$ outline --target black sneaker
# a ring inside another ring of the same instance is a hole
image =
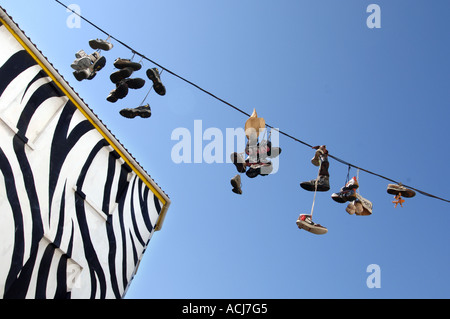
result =
[[[156,93],[162,96],[163,96],[166,94],[166,90],[164,85],[162,84],[159,73],[157,68],[151,68],[153,69],[148,69],[146,73],[148,78],[153,82],[153,86],[155,90]]]
[[[132,68],[128,67],[126,67],[115,72],[110,75],[110,80],[114,83],[118,83],[118,82],[127,78],[131,76],[134,71]]]
[[[119,113],[124,117],[132,119],[136,117],[137,116],[139,116],[143,118],[147,118],[151,117],[151,110],[149,104],[135,108],[132,108],[122,109]]]
[[[319,176],[318,179],[317,187],[317,191],[321,192],[325,192],[329,190],[330,190],[329,177],[330,176]],[[314,192],[315,190],[316,179],[313,180],[300,183],[300,185],[303,189]]]
[[[128,59],[123,59],[119,58],[114,62],[114,66],[118,69],[131,68],[134,70],[132,71],[137,71],[141,69],[142,67],[142,65],[140,63],[134,62]]]
[[[115,93],[119,100],[124,98],[128,95],[129,89],[128,91],[128,86],[125,81],[121,81],[116,84],[116,86]]]
[[[272,171],[273,170],[272,163],[270,162],[266,163],[259,163],[251,165],[249,169],[247,170],[246,175],[250,178],[254,178],[258,176],[258,175],[265,176],[269,175]]]
[[[333,200],[339,203],[344,203],[349,201],[353,201],[357,199],[356,195],[356,191],[353,189],[349,190],[342,190],[341,192],[337,193],[333,193],[331,196]]]
[[[78,70],[73,72],[74,77],[79,81],[81,81],[87,79],[89,77],[90,73],[87,69],[83,69],[85,70]]]
[[[106,64],[106,58],[103,56],[101,56],[95,61],[92,67],[91,67],[94,72],[97,72],[104,68],[104,67]]]
[[[145,84],[145,80],[140,78],[135,78],[131,79],[130,78],[122,80],[127,84],[127,86],[131,89],[138,89],[142,88]]]
[[[106,97],[107,101],[108,101],[112,103],[114,103],[118,101],[118,99],[115,93],[115,90],[112,90],[107,98]]]
[[[108,101],[112,103],[113,103],[117,102],[118,99],[122,99],[126,97],[127,96],[129,91],[128,88],[127,84],[123,81],[120,81],[120,82],[116,84],[116,89],[112,90],[107,98]]]

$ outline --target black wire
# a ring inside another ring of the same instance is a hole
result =
[[[107,32],[79,14],[58,0],[54,0],[58,3],[75,14],[95,28],[128,49],[134,54],[138,55],[142,58],[152,63],[160,68],[185,82],[194,87],[216,99],[221,102],[229,106],[235,110],[249,117],[252,116],[241,109],[226,101],[206,90],[194,83],[175,73],[154,61],[150,59],[143,54],[135,50],[123,42],[108,33]],[[433,195],[410,186],[400,183],[392,179],[379,174],[357,166],[347,162],[341,159],[330,154],[328,156],[341,163],[348,166],[353,168],[358,169],[367,173],[389,181],[395,184],[400,184],[404,186],[420,193],[425,196],[433,198],[450,203],[450,200],[444,199],[440,197]],[[293,140],[311,148],[313,148],[313,146],[289,134],[271,126],[266,123],[266,126]]]

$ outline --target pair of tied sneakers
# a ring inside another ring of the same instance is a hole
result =
[[[113,65],[119,70],[111,74],[110,79],[112,82],[117,84],[126,79],[130,77],[135,71],[139,71],[142,67],[141,63],[132,62],[131,60],[118,58]],[[161,80],[159,72],[157,68],[151,68],[146,71],[147,76],[153,83],[153,87],[155,91],[158,95],[164,96],[166,93],[166,89]],[[146,84],[144,79],[137,78],[135,82],[136,83],[135,87],[129,87],[137,90]]]
[[[86,80],[84,79],[91,80],[96,76],[97,72],[101,70],[106,64],[106,58],[102,56],[97,52],[93,52],[93,53],[89,55],[83,50],[79,50],[75,55],[76,59],[74,61],[70,66],[75,70],[73,73],[74,77],[79,81]]]
[[[300,183],[301,188],[306,189],[304,190],[315,192],[316,190],[319,192],[326,192],[330,190],[330,185],[328,171],[328,152],[325,145],[321,145],[323,146],[319,146],[313,147],[316,151],[314,156],[311,162],[314,166],[320,167],[319,170],[319,176],[315,179],[307,181]],[[326,170],[326,173],[322,172]],[[325,170],[322,169],[325,168]]]
[[[373,206],[372,202],[366,199],[356,192],[356,189],[358,189],[359,185],[356,177],[354,177],[342,188],[340,192],[332,194],[332,199],[339,203],[351,202],[346,206],[346,212],[351,215],[356,214],[356,215],[365,216],[371,215]]]
[[[250,178],[254,178],[258,176],[258,175],[265,176],[269,175],[273,170],[273,164],[269,161],[261,162],[263,161],[257,161],[253,162],[248,159],[246,161],[241,154],[235,152],[230,155],[231,160],[239,173],[245,173]],[[249,167],[248,169],[247,171],[247,167]]]
[[[296,223],[299,229],[303,229],[309,232],[314,234],[321,235],[326,234],[329,230],[325,227],[312,221],[312,215],[308,214],[300,214],[300,215],[297,220]]]
[[[357,177],[353,177],[349,182],[347,182],[345,186],[341,188],[340,192],[336,193],[333,193],[331,196],[333,200],[339,203],[344,203],[349,201],[353,201],[357,199],[357,195],[356,190],[359,186],[358,182],[356,178]]]
[[[101,70],[106,64],[106,58],[100,55],[99,51],[101,50],[108,51],[112,49],[113,45],[105,40],[99,39],[95,39],[88,41],[91,48],[98,51],[89,55],[83,50],[78,51],[75,55],[76,59],[71,65],[71,67],[76,70],[73,73],[75,77],[78,81],[86,80],[92,80],[96,76],[97,72]]]
[[[142,88],[145,84],[145,80],[140,78],[130,78],[131,75],[136,71],[140,70],[143,66],[139,63],[133,62],[131,60],[118,58],[114,63],[114,66],[119,70],[114,72],[110,75],[110,79],[112,83],[116,84],[116,88],[112,90],[107,98],[108,102],[114,103],[121,99],[125,98],[128,94],[130,89],[138,89]]]
[[[368,216],[372,214],[373,205],[372,202],[366,199],[359,194],[356,194],[356,200],[353,201],[349,203],[346,209],[346,212],[351,215]]]

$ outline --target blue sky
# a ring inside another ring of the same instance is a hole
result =
[[[348,167],[330,159],[330,192],[317,194],[313,219],[329,229],[328,235],[317,236],[298,229],[295,222],[299,214],[311,212],[313,194],[299,188],[299,183],[316,177],[318,169],[309,162],[315,152],[303,145],[280,135],[281,154],[277,174],[252,179],[242,176],[243,196],[231,192],[230,180],[237,172],[230,163],[175,164],[170,153],[177,142],[170,138],[176,128],[185,128],[194,133],[194,121],[202,120],[202,129],[217,128],[225,134],[226,129],[243,127],[247,117],[166,72],[161,75],[168,93],[162,97],[151,91],[147,100],[153,110],[151,119],[124,120],[118,113],[121,108],[138,106],[148,92],[149,84],[114,104],[105,101],[113,86],[109,79],[116,57],[131,58],[132,52],[113,41],[114,49],[104,54],[109,64],[91,81],[76,82],[70,66],[78,49],[89,50],[88,40],[106,36],[82,20],[80,28],[68,28],[66,21],[70,14],[55,1],[4,0],[1,4],[75,90],[171,198],[172,203],[162,230],[154,235],[126,298],[285,298],[290,299],[323,298],[450,298],[449,243],[450,204],[418,194],[400,207],[394,209],[393,197],[386,192],[388,181],[360,171],[360,194],[374,203],[373,215],[364,217],[347,215],[344,204],[335,203],[330,196],[345,184]],[[450,32],[447,21],[450,3],[444,0],[426,1],[343,0],[221,1],[194,0],[142,1],[96,1],[78,0],[73,2],[81,8],[81,14],[114,36],[161,65],[249,113],[255,109],[267,123],[312,145],[326,144],[331,154],[353,164],[440,197],[450,199],[448,183],[450,173],[445,166],[450,154],[449,134]],[[369,4],[378,4],[381,9],[381,29],[369,29],[366,24]],[[381,288],[369,289],[366,284],[368,265],[379,265],[381,272]],[[154,65],[144,60],[144,70]],[[146,78],[143,70],[134,75]],[[203,141],[202,149],[211,141]]]

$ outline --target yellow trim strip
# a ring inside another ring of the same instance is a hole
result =
[[[159,192],[148,181],[135,167],[121,151],[117,147],[107,135],[103,131],[92,119],[73,97],[61,84],[54,76],[52,72],[48,69],[14,30],[9,26],[7,22],[0,17],[0,20],[3,24],[13,36],[24,48],[63,92],[78,109],[89,121],[96,129],[108,142],[118,153],[122,158],[124,160],[152,191],[163,204],[166,207],[167,202]],[[160,219],[163,217],[163,213],[166,209],[164,207],[161,212]],[[160,221],[155,228],[158,230],[160,229]]]

